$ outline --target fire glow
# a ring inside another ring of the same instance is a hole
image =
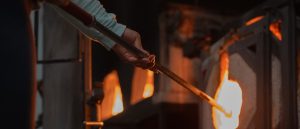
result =
[[[153,79],[153,75],[154,75],[152,71],[148,70],[147,71],[147,78],[143,93],[143,98],[147,98],[152,96],[154,92],[154,87],[153,82],[154,84]]]
[[[258,16],[256,17],[255,17],[246,22],[246,26],[252,25],[253,24],[259,21],[265,17],[263,16]]]
[[[114,100],[112,112],[112,115],[116,115],[120,113],[124,110],[123,108],[122,95],[120,86],[119,85],[115,87],[114,92]]]
[[[215,108],[213,106],[212,113],[213,123],[215,128],[218,129],[235,129],[238,127],[239,123],[239,115],[241,110],[242,102],[242,91],[239,85],[236,81],[230,80],[229,80],[228,76],[229,72],[228,69],[229,61],[227,53],[223,53],[220,57],[221,58],[220,63],[220,69],[221,81],[215,95],[215,99],[226,111],[230,111],[232,112],[232,116],[231,117],[227,117],[221,112]]]
[[[282,41],[281,25],[282,21],[280,20],[278,20],[270,24],[269,29],[272,33],[278,40]]]

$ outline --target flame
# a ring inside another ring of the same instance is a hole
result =
[[[216,92],[215,96],[215,100],[227,111],[231,111],[232,113],[232,117],[227,117],[221,112],[215,108],[212,109],[212,114],[214,127],[217,129],[235,129],[238,127],[239,123],[239,115],[241,110],[242,102],[242,91],[237,81],[229,80],[228,75],[229,73],[228,68],[228,64],[229,62],[227,53],[225,53],[221,55],[220,65],[221,64],[220,69],[221,67],[221,80],[222,80]]]
[[[114,98],[113,108],[112,111],[112,115],[116,115],[120,113],[124,110],[123,107],[122,96],[121,89],[119,85],[117,85],[114,90],[114,95],[115,93]]]
[[[282,22],[281,20],[278,20],[270,24],[269,29],[276,38],[281,41],[282,39],[282,37],[280,25]]]
[[[148,70],[147,73],[147,79],[144,89],[143,94],[143,98],[147,98],[152,96],[154,92],[153,78],[153,74],[154,75],[152,71]]]
[[[251,19],[246,22],[246,26],[248,26],[257,22],[261,20],[264,16],[258,16],[256,17],[255,17]]]

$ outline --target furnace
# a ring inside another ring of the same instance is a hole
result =
[[[236,81],[234,85],[240,86],[242,93],[235,96],[236,98],[224,100],[231,104],[230,107],[235,108],[235,103],[241,103],[240,115],[236,118],[236,122],[234,126],[227,126],[226,129],[271,129],[296,128],[297,118],[295,87],[295,75],[292,71],[296,70],[294,66],[296,64],[294,58],[296,53],[291,53],[297,48],[291,48],[291,37],[295,33],[289,24],[293,18],[289,14],[289,7],[271,4],[272,6],[264,5],[267,9],[261,10],[256,8],[244,15],[241,20],[242,22],[236,30],[227,34],[211,47],[210,55],[204,62],[202,71],[206,72],[205,88],[207,93],[213,96],[219,97],[220,91],[220,87],[224,82],[224,77],[218,75],[224,75],[222,67],[224,64],[224,52],[228,53],[228,79]],[[204,103],[201,104],[200,123],[200,127],[207,129],[223,129],[220,125],[222,120],[216,114],[214,109]],[[237,94],[233,88],[230,94],[222,96],[225,98]],[[229,120],[224,124],[230,124]],[[241,95],[242,99],[238,99]],[[292,87],[291,89],[287,87]]]
[[[173,81],[163,76],[160,77],[159,91],[153,97],[154,102],[162,105],[153,105],[160,107],[160,112],[154,116],[158,115],[160,128],[164,129],[173,128],[190,128],[195,127],[201,129],[274,129],[296,128],[297,124],[297,108],[295,89],[295,80],[296,75],[292,71],[297,69],[291,65],[296,65],[295,60],[292,60],[292,56],[297,56],[291,53],[293,44],[289,40],[295,32],[290,29],[291,27],[289,23],[291,19],[289,7],[282,3],[270,4],[270,3],[257,8],[254,8],[239,18],[237,23],[233,17],[222,17],[215,15],[203,14],[202,10],[195,9],[184,6],[173,6],[169,11],[162,15],[161,20],[162,41],[160,58],[162,63],[189,82],[197,86],[211,96],[227,111],[231,112],[232,116],[228,117],[204,101],[200,101],[198,110],[192,110],[198,113],[198,127],[190,125],[194,124],[191,119],[196,117],[189,112],[194,108],[190,109],[182,105],[194,105],[199,102],[193,95]],[[220,29],[227,25],[219,19],[223,19],[224,22],[235,21],[231,29],[223,36],[218,37],[218,33],[210,33],[211,29],[220,32],[225,30]],[[212,46],[209,42],[216,40]],[[173,116],[182,116],[175,119]],[[202,28],[201,25],[208,25]],[[202,44],[197,47],[197,43]],[[185,113],[191,115],[181,115]],[[210,21],[209,24],[205,20]]]
[[[243,11],[233,14],[232,10],[226,10],[231,2],[222,7],[209,0],[200,4],[188,5],[181,3],[170,3],[160,15],[158,20],[160,38],[158,59],[156,63],[165,71],[160,73],[171,73],[176,77],[182,80],[183,84],[168,75],[156,74],[152,71],[135,68],[133,78],[129,77],[124,81],[132,83],[130,93],[121,93],[121,81],[116,70],[107,75],[103,82],[103,90],[105,98],[92,104],[88,102],[101,87],[92,87],[91,60],[91,40],[80,34],[77,42],[77,32],[73,30],[69,33],[78,44],[74,47],[72,58],[64,61],[72,64],[46,65],[45,70],[45,129],[60,128],[70,123],[67,127],[79,128],[85,123],[86,129],[103,126],[103,129],[239,129],[298,129],[300,113],[300,101],[300,44],[300,18],[296,16],[290,1],[261,3],[258,7],[246,6],[250,8],[234,10]],[[59,62],[53,54],[64,50],[59,49],[55,51],[49,48],[53,47],[50,39],[65,38],[59,34],[50,32],[56,32],[51,25],[44,28],[51,30],[45,34],[47,41],[45,52],[45,62]],[[72,78],[63,79],[57,74],[67,68]],[[207,93],[208,98],[195,96],[195,90],[199,93]],[[49,16],[53,16],[49,6],[45,6],[45,15],[50,12]],[[112,37],[126,45],[126,41],[117,36],[117,38],[108,33]],[[124,98],[130,100],[131,106],[125,107]],[[44,17],[45,22],[52,21],[48,17]],[[184,84],[191,86],[193,90],[188,89]],[[127,77],[132,73],[123,72]],[[66,81],[72,82],[69,84],[61,83]],[[131,46],[131,50],[139,50]],[[244,14],[245,9],[250,11]],[[215,10],[209,8],[213,5]],[[71,49],[68,45],[64,48]],[[143,56],[147,54],[140,52]]]

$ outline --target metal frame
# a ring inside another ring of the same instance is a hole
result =
[[[280,49],[280,57],[282,62],[282,86],[284,86],[284,90],[282,90],[282,98],[284,99],[282,104],[283,108],[281,113],[282,119],[280,124],[280,128],[289,128],[291,129],[298,128],[298,118],[297,113],[298,115],[297,106],[297,61],[297,46],[295,38],[296,29],[295,22],[296,21],[295,17],[295,13],[294,0],[290,0],[288,6],[282,9],[281,12],[285,15],[282,15],[284,20],[286,20],[282,23],[283,33],[283,37],[287,37],[283,39],[283,43]]]
[[[255,118],[256,128],[259,129],[271,129],[272,127],[272,86],[271,79],[272,75],[271,70],[271,51],[272,53],[270,38],[270,31],[268,30],[270,21],[270,13],[267,13],[264,20],[264,24],[263,26],[264,28],[263,43],[259,44],[257,44],[257,51],[258,65],[256,73],[257,73],[257,96],[258,94],[257,101],[257,110]]]
[[[296,40],[295,36],[296,30],[295,8],[293,0],[291,0],[288,5],[286,1],[282,4],[278,4],[278,6],[270,7],[265,11],[267,12],[264,19],[262,19],[258,25],[263,24],[264,33],[263,36],[264,43],[256,44],[257,64],[255,67],[257,75],[257,96],[259,96],[257,99],[257,110],[255,120],[253,121],[256,126],[256,129],[272,129],[272,85],[271,80],[272,74],[271,67],[272,55],[278,57],[281,63],[281,77],[282,81],[281,102],[280,122],[278,128],[286,129],[288,128],[293,129],[298,127],[297,94],[297,47]],[[283,21],[281,26],[282,30],[283,40],[279,41],[272,39],[272,35],[268,28],[272,20],[277,17],[274,14],[276,13],[280,13],[280,17]],[[230,54],[237,52],[241,54],[244,59],[251,61],[245,53],[238,52],[238,49],[245,49],[247,44],[232,45],[229,49]],[[249,27],[244,27],[244,29],[254,29],[258,26],[254,25]],[[274,13],[274,8],[276,12]],[[250,67],[252,66],[250,62]]]
[[[268,24],[270,19],[270,15],[268,13],[262,20],[253,24],[249,26],[245,26],[237,30],[237,33],[251,33],[251,35],[248,35],[234,44],[228,47],[229,54],[239,53],[249,65],[251,69],[252,69],[256,72],[257,84],[256,86],[257,88],[256,112],[254,117],[252,120],[251,125],[254,125],[256,129],[271,129],[272,125],[272,116],[271,118],[272,112],[272,98],[271,87],[272,89],[271,80],[271,51],[272,53],[271,45],[269,37],[270,37],[270,33],[268,30]],[[251,46],[255,47],[256,51],[252,51],[248,48]]]

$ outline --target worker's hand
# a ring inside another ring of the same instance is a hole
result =
[[[148,57],[142,58],[140,58],[133,54],[128,50],[122,46],[118,44],[117,44],[112,48],[115,53],[123,60],[125,61],[133,64],[144,69],[151,69],[154,65],[155,61],[155,57],[154,55],[150,55],[147,51],[144,50],[141,44],[141,39],[139,33],[138,33],[135,31],[128,28],[126,28],[124,34],[123,32],[122,38],[129,43],[130,43],[134,46],[148,54]]]
[[[71,1],[69,0],[46,0],[47,2],[60,6],[66,5]]]

